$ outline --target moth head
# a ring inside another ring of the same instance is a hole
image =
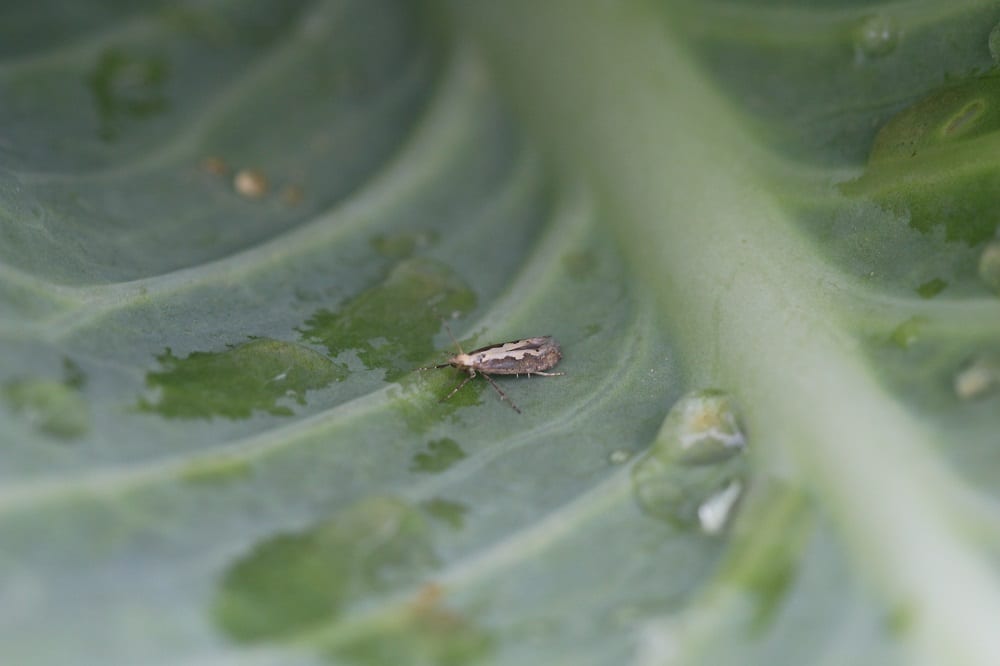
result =
[[[464,353],[459,353],[449,359],[449,365],[456,367],[470,367],[476,364],[477,360],[476,356]]]

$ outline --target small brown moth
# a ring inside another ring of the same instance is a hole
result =
[[[562,356],[558,343],[550,336],[535,337],[485,346],[466,353],[451,333],[446,323],[445,328],[459,352],[442,364],[421,368],[420,370],[451,367],[467,372],[468,376],[440,401],[443,402],[454,395],[478,374],[482,375],[497,392],[502,401],[506,400],[516,412],[523,413],[492,379],[491,375],[523,375],[560,376],[566,373],[547,371],[558,363]]]

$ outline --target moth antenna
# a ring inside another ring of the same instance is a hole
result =
[[[451,331],[449,326],[446,321],[442,319],[443,324],[449,337],[456,347],[461,354],[465,353],[463,349]]]
[[[453,334],[445,318],[438,312],[436,308],[433,308],[433,310],[441,320],[441,321],[444,326],[449,337],[456,347],[461,354],[465,353],[462,347]],[[445,364],[445,366],[434,366],[437,367],[444,367],[449,364]]]
[[[415,370],[420,371],[432,369],[435,369],[451,367],[451,364],[446,362],[446,363],[439,364],[430,366],[426,366],[415,368]]]

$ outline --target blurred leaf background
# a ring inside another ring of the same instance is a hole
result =
[[[0,10],[0,660],[13,664],[990,664],[1000,662],[1000,514],[995,491],[1000,464],[1000,242],[997,235],[1000,9],[994,2],[589,1],[421,2],[378,0],[46,1]],[[416,371],[454,352],[442,319],[465,347],[548,334],[562,343],[564,377],[497,379],[524,413],[518,416],[481,379],[439,403],[462,376],[453,370]]]

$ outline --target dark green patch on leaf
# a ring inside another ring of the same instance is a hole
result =
[[[940,278],[935,278],[924,283],[917,287],[916,291],[922,298],[927,299],[933,298],[942,292],[947,287],[948,283]]]
[[[168,64],[162,56],[138,55],[111,48],[101,54],[88,80],[100,123],[99,136],[106,141],[115,141],[127,120],[143,118],[166,111],[167,103],[164,88],[169,72]]]
[[[885,163],[922,156],[927,151],[940,150],[944,145],[965,143],[1000,130],[1000,74],[992,73],[988,75],[956,82],[923,98],[900,112],[881,128],[874,141],[868,164]]]
[[[869,197],[881,206],[908,218],[910,225],[925,233],[943,226],[947,239],[974,245],[991,238],[1000,223],[1000,210],[994,205],[995,195],[1000,188],[1000,162],[997,149],[1000,140],[1000,74],[990,74],[956,83],[934,93],[903,110],[882,127],[875,138],[865,173],[857,180],[842,186],[845,194]]]
[[[213,606],[213,615],[219,627],[233,639],[242,642],[285,639],[315,630],[324,623],[333,621],[345,606],[379,592],[414,582],[436,565],[437,559],[432,550],[427,525],[419,511],[395,498],[372,497],[305,531],[273,537],[262,542],[225,572]]]
[[[194,352],[183,358],[175,357],[170,349],[156,357],[162,370],[147,372],[146,385],[158,393],[152,398],[139,398],[138,409],[173,418],[208,418],[219,416],[234,419],[249,418],[256,410],[283,417],[293,415],[292,407],[282,403],[288,398],[305,405],[305,391],[319,389],[346,378],[347,368],[302,345],[265,338],[261,338],[218,352]]]
[[[434,354],[434,336],[441,328],[441,317],[456,312],[464,312],[475,306],[475,296],[463,280],[446,266],[432,260],[417,258],[400,262],[382,283],[365,291],[335,312],[320,308],[307,322],[301,333],[305,340],[324,345],[333,356],[347,350],[356,350],[367,368],[386,369],[386,380],[394,380],[413,370],[416,365]]]
[[[455,441],[449,438],[444,438],[427,443],[427,452],[419,452],[414,455],[410,471],[425,472],[440,472],[446,470],[456,462],[466,457],[465,453]]]
[[[421,507],[432,517],[445,523],[454,529],[461,529],[464,525],[464,518],[469,509],[469,507],[461,503],[437,497],[421,503]]]
[[[482,393],[486,384],[482,381],[471,381],[447,400],[442,400],[466,375],[450,369],[442,369],[432,371],[414,372],[399,378],[399,388],[392,388],[391,395],[395,398],[394,406],[407,423],[411,430],[418,433],[425,432],[441,422],[443,416],[453,416],[460,408],[478,405],[483,403]]]
[[[8,381],[0,392],[10,409],[28,420],[40,431],[50,436],[62,439],[72,439],[82,436],[91,428],[91,418],[87,404],[81,393],[86,380],[80,368],[69,359],[64,359],[64,378],[60,380],[43,378],[19,378]]]

